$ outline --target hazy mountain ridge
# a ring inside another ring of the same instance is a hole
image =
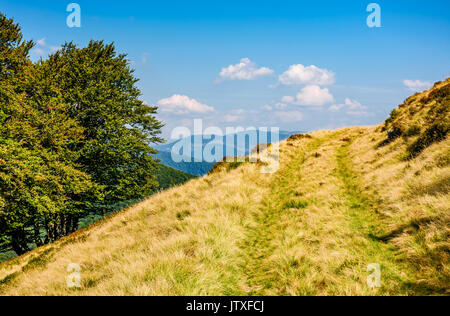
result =
[[[198,176],[206,175],[212,168],[215,162],[208,161],[196,162],[194,159],[194,148],[197,144],[201,146],[201,152],[203,152],[207,144],[211,142],[222,144],[223,157],[228,156],[230,152],[232,156],[238,156],[240,152],[244,155],[248,155],[253,146],[249,144],[249,137],[246,131],[235,134],[230,134],[233,139],[233,143],[230,145],[227,141],[227,136],[208,135],[202,138],[194,135],[183,139],[165,144],[154,146],[160,152],[154,156],[159,159],[161,159],[161,163],[181,171]],[[182,162],[175,162],[172,158],[172,147],[180,141],[190,142],[192,147],[192,152],[190,156],[186,155]],[[257,132],[257,141],[255,146],[264,143],[270,143],[272,138],[271,132],[269,130],[264,136],[262,132]],[[301,132],[294,132],[280,131],[278,137],[279,141],[285,140],[292,135],[300,133]],[[239,137],[245,136],[246,134],[245,144],[239,144]]]

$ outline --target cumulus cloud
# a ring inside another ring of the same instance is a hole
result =
[[[302,106],[322,106],[326,104],[334,102],[334,98],[327,88],[321,88],[316,85],[311,85],[303,88],[296,96],[296,98],[288,96],[282,97],[282,101]]]
[[[367,107],[361,105],[361,103],[355,100],[352,100],[348,98],[346,98],[345,101],[346,102],[342,104],[338,104],[332,105],[329,109],[332,111],[338,111],[345,108],[345,109],[352,110],[363,110],[367,108]]]
[[[43,57],[46,55],[46,51],[48,51],[44,48],[47,46],[45,37],[36,42],[36,46],[31,50],[31,55],[35,57]]]
[[[35,48],[33,48],[30,53],[32,53],[30,54],[34,57],[40,58],[38,57],[44,57],[46,54],[45,50],[41,48],[37,47]]]
[[[44,38],[41,39],[36,42],[37,47],[38,46],[40,46],[45,47],[46,45],[46,39]]]
[[[278,111],[280,112],[275,112],[276,117],[282,122],[285,123],[301,121],[303,119],[303,115],[301,112],[297,111]]]
[[[56,52],[62,48],[59,46],[50,46],[50,51],[52,54]]]
[[[295,102],[295,98],[291,96],[284,96],[281,101],[284,103],[293,103]]]
[[[262,107],[260,108],[263,110],[271,111],[275,109],[280,110],[286,109],[288,105],[285,103],[279,102],[272,105],[265,105]]]
[[[265,67],[258,68],[254,62],[247,58],[242,58],[239,64],[231,65],[227,67],[222,69],[219,75],[220,78],[224,80],[253,80],[259,77],[270,75],[274,73],[272,69]]]
[[[243,109],[233,109],[235,110],[231,110],[229,113],[221,114],[219,115],[221,120],[228,123],[233,123],[242,120],[246,117],[247,113],[247,111]]]
[[[230,112],[236,115],[244,115],[246,111],[243,109],[236,109],[234,110],[233,110]]]
[[[280,103],[276,103],[275,106],[276,109],[283,109],[287,108],[287,104],[279,102]]]
[[[404,80],[403,83],[408,89],[415,92],[420,91],[426,90],[432,87],[433,85],[433,84],[429,82],[425,82],[420,80]]]
[[[301,64],[291,65],[288,70],[279,76],[279,83],[286,85],[330,85],[335,83],[335,73],[328,70],[319,68],[313,65],[309,66],[305,66]]]
[[[39,57],[44,57],[48,55],[52,54],[58,51],[61,48],[58,46],[48,46],[45,38],[43,38],[37,41],[36,40],[36,45],[31,51],[31,52],[32,57],[41,58]]]
[[[367,107],[362,105],[361,103],[355,100],[351,100],[350,98],[346,98],[344,103],[342,104],[338,104],[332,105],[329,109],[330,111],[335,112],[343,110],[345,110],[347,114],[355,116],[366,116],[371,115],[366,111]]]
[[[177,114],[198,113],[203,113],[210,112],[214,111],[214,108],[205,104],[203,104],[194,99],[188,97],[188,96],[175,94],[171,97],[159,100],[157,103],[163,112],[169,112]]]

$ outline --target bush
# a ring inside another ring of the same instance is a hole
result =
[[[445,139],[448,133],[449,129],[449,122],[441,122],[439,123],[433,124],[430,128],[425,131],[414,143],[409,146],[407,150],[408,152],[409,158],[414,158],[418,156],[422,151],[434,143],[441,141]]]
[[[421,131],[420,127],[413,125],[405,132],[403,136],[407,137],[411,137],[414,136],[419,135]]]
[[[303,139],[311,139],[312,137],[311,135],[307,134],[295,134],[297,135],[293,135],[288,138],[288,141],[293,141]]]

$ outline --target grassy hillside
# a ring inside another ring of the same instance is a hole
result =
[[[196,178],[196,176],[189,174],[183,172],[162,164],[159,164],[159,169],[156,175],[159,184],[157,190],[158,191],[165,190],[172,187],[181,185],[192,179]],[[79,220],[79,229],[85,228],[90,225],[102,219],[103,219],[103,215],[96,213],[92,213],[84,217]],[[131,201],[126,201],[115,204],[108,207],[105,213],[105,215],[110,215],[130,205],[136,204],[139,200],[129,200]],[[18,257],[14,251],[7,251],[5,252],[0,252],[0,263]]]
[[[305,136],[292,137],[280,144],[280,168],[275,174],[261,174],[259,164],[244,163],[233,168],[217,168],[212,174],[157,194],[142,203],[51,245],[40,248],[17,259],[0,265],[0,293],[6,295],[300,295],[450,295],[450,208],[450,141],[447,135],[449,119],[448,80],[436,85],[433,89],[410,98],[383,125],[371,127],[355,127],[332,131],[321,131]],[[67,266],[72,263],[78,263],[82,269],[82,288],[70,289],[66,286]],[[368,264],[377,263],[381,268],[381,287],[372,289],[367,286]]]

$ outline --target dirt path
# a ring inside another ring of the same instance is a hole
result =
[[[290,160],[282,163],[282,167],[272,181],[270,192],[263,200],[262,204],[254,215],[254,222],[248,229],[247,240],[242,245],[245,261],[243,272],[247,277],[247,293],[254,295],[359,295],[388,294],[407,295],[409,286],[409,273],[406,264],[399,262],[395,249],[375,237],[382,233],[383,226],[370,197],[363,194],[357,173],[353,170],[349,152],[352,141],[344,131],[326,134],[311,140],[292,142],[290,151],[285,155]]]

